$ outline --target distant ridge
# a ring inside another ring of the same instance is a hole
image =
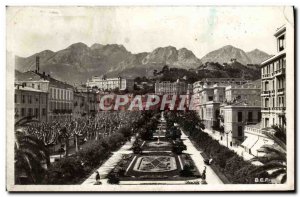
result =
[[[71,84],[75,83],[86,82],[86,80],[92,76],[97,75],[117,76],[119,75],[133,78],[139,76],[153,76],[153,70],[160,70],[164,65],[168,65],[170,67],[186,69],[197,69],[207,62],[218,62],[221,64],[228,62],[233,58],[234,58],[243,65],[252,64],[256,64],[262,60],[266,59],[269,55],[257,49],[246,53],[242,50],[230,45],[225,46],[217,50],[211,52],[204,56],[201,60],[195,56],[193,52],[185,48],[176,49],[174,46],[159,47],[150,52],[146,52],[134,54],[127,50],[123,45],[113,44],[104,45],[96,43],[90,46],[80,42],[71,45],[64,49],[54,52],[50,50],[45,50],[27,57],[20,57],[16,56],[16,69],[22,72],[35,69],[35,62],[36,56],[40,56],[40,70],[48,73],[59,80],[70,82]]]
[[[247,53],[241,49],[235,47],[231,45],[227,45],[219,49],[213,51],[207,54],[203,57],[202,56],[201,60],[203,63],[208,62],[217,62],[221,64],[230,62],[232,60],[230,59],[235,59],[239,62],[245,65],[250,64],[259,64],[270,56],[266,53],[257,49],[254,50]]]

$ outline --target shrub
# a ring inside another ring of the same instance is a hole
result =
[[[92,168],[99,164],[103,158],[107,158],[108,154],[109,156],[109,151],[105,150],[105,149],[99,141],[95,141],[88,145],[83,149],[79,151],[78,155],[81,159],[81,160],[84,164],[84,166],[88,166],[88,167]]]
[[[181,154],[183,152],[181,151],[187,150],[187,148],[185,144],[180,140],[175,141],[172,145],[172,152],[177,154]]]
[[[119,170],[118,168],[117,174],[118,172],[118,176],[124,176],[126,171],[124,168],[120,168]]]
[[[192,167],[188,165],[184,165],[183,170],[180,171],[180,176],[185,177],[189,177],[193,176],[193,174]]]
[[[120,180],[116,173],[109,173],[107,177],[109,185],[110,184],[119,184]]]
[[[59,185],[75,183],[85,175],[86,173],[80,160],[80,159],[73,157],[69,157],[67,158],[62,159],[59,161],[54,163],[48,171],[46,177],[44,181],[44,183],[51,184],[59,184]]]
[[[240,184],[249,184],[254,183],[256,177],[267,177],[267,174],[258,174],[253,172],[256,167],[248,161],[246,161],[241,157],[231,150],[219,144],[219,142],[215,140],[206,133],[201,130],[201,126],[197,128],[190,125],[194,122],[190,120],[192,120],[201,122],[197,116],[197,115],[192,112],[187,115],[178,117],[178,121],[182,127],[186,131],[190,131],[190,137],[203,151],[207,156],[211,156],[215,162],[213,164],[219,171],[224,173],[224,174],[231,183]],[[185,118],[189,117],[189,119]]]

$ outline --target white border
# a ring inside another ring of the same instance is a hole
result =
[[[157,0],[151,1],[143,1],[143,2],[135,0],[131,1],[112,0],[110,1],[101,1],[97,5],[168,5],[194,5],[198,3],[195,1],[187,0],[183,3],[179,1],[172,1],[168,0],[162,2]],[[76,186],[42,186],[49,191],[109,191],[127,191],[123,186],[112,186],[104,188],[101,186],[97,186],[97,188],[90,186],[84,188]],[[95,2],[90,0],[68,0],[63,2],[59,1],[39,1],[38,5],[95,5]],[[1,2],[2,8],[0,14],[2,30],[5,30],[5,5],[37,5],[34,1],[25,1],[17,0],[15,1],[9,1]],[[290,82],[286,84],[289,88],[287,94],[289,94],[288,100],[288,104],[293,104],[288,106],[287,110],[294,110],[294,98],[292,90],[294,86],[293,82],[294,70],[288,70],[287,77]],[[242,185],[242,189],[237,185],[231,185],[235,188],[239,187],[239,189],[256,191],[263,190],[267,188],[273,190],[283,190],[282,185],[255,185],[255,189],[252,185]],[[201,1],[202,5],[240,5],[240,1],[220,1],[213,0],[209,1]],[[201,185],[201,191],[232,191],[226,187],[229,185],[218,185],[218,187],[211,185]],[[136,191],[142,190],[145,191],[162,191],[162,186],[149,186],[141,188],[140,186],[126,186],[126,188],[130,188]],[[4,61],[1,67],[2,70],[0,79],[2,83],[1,84],[5,90],[7,86],[6,80],[7,74],[5,78],[6,64]],[[5,53],[6,49],[5,44],[5,31],[1,31],[2,37],[1,41],[3,48],[0,58],[5,61]],[[271,5],[280,5],[284,4],[286,5],[299,4],[294,1],[289,0],[284,2],[276,0],[271,1]],[[250,1],[244,1],[243,5],[265,5],[268,1],[264,0],[258,1]],[[183,191],[195,191],[199,190],[199,186],[188,185],[184,188],[179,188]],[[2,131],[6,131],[6,125],[5,110],[2,111],[1,118],[3,127]],[[26,186],[13,186],[6,189],[12,189],[16,191],[24,191]],[[173,186],[164,186],[163,191],[173,191],[178,189]],[[6,98],[2,95],[1,100],[2,109],[6,109],[5,104]],[[41,186],[30,186],[32,191],[40,191]],[[287,115],[288,119],[294,119],[294,114],[290,115]],[[5,143],[1,143],[1,149],[5,151]],[[1,160],[5,162],[5,154],[1,154]],[[288,154],[288,162],[292,161],[292,156]],[[5,179],[2,175],[1,183],[5,183]],[[2,132],[2,139],[5,139],[5,132]],[[294,175],[294,172],[288,171],[289,175]],[[293,126],[289,125],[288,130],[293,128]],[[2,169],[5,169],[5,163],[4,165]],[[292,136],[288,137],[293,140]],[[286,61],[294,61],[292,59]],[[10,148],[6,150],[10,152]]]

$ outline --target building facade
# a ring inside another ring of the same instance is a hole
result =
[[[100,102],[101,94],[101,92],[96,88],[92,88],[88,86],[84,85],[78,85],[80,86],[76,86],[74,94],[75,94],[79,97],[84,100],[84,107],[80,109],[82,112],[87,114],[88,115],[92,115],[98,112],[99,107],[98,106]],[[76,98],[78,99],[80,98]],[[84,111],[86,112],[83,112]]]
[[[230,105],[225,105],[221,107],[221,114],[224,120],[223,126],[224,128],[224,132],[230,136],[229,139],[231,140],[229,144],[239,145],[244,141],[245,137],[244,131],[246,126],[249,125],[254,125],[260,122],[261,116],[261,108],[262,107],[258,106],[247,105],[247,103],[244,102],[240,103],[234,103]]]
[[[87,99],[85,95],[77,92],[74,92],[73,111],[73,118],[75,119],[83,117],[88,114],[88,109],[86,105]]]
[[[277,54],[261,63],[262,87],[261,97],[262,105],[262,122],[263,120],[262,126],[263,128],[270,127],[273,125],[285,126],[285,121],[286,99],[286,77],[285,73],[286,65],[286,26],[279,28],[274,35],[276,39],[277,43]]]
[[[23,73],[19,73],[16,77],[16,83],[21,84],[24,86],[29,87],[43,91],[48,93],[47,106],[47,117],[46,121],[60,120],[65,119],[71,119],[72,115],[73,107],[73,87],[67,83],[59,81],[44,73],[40,73],[36,70],[37,71],[30,71]]]
[[[188,86],[189,85],[182,81],[180,81],[179,79],[175,82],[164,81],[162,82],[156,82],[155,85],[155,94],[158,95],[183,95],[187,94]]]
[[[132,79],[127,79],[120,77],[114,78],[110,78],[94,76],[92,79],[87,81],[86,86],[89,87],[96,87],[101,90],[112,90],[116,89],[123,90],[133,90],[134,84],[134,80]]]
[[[194,101],[193,102],[194,108],[198,113],[200,118],[208,129],[211,129],[219,127],[219,122],[220,108],[222,103],[225,102],[225,87],[232,85],[238,85],[247,83],[248,81],[244,80],[240,78],[206,78],[193,84],[193,97]]]
[[[236,85],[236,84],[225,87],[225,102],[221,105],[220,110],[221,115],[223,119],[223,124],[224,132],[230,135],[231,144],[239,145],[244,141],[245,137],[244,130],[245,130],[245,126],[259,123],[261,120],[261,104],[260,97],[261,87],[261,83],[260,79],[255,81],[251,82],[241,85]]]
[[[39,121],[43,122],[47,121],[47,107],[48,93],[45,91],[36,88],[28,87],[23,84],[16,84],[15,87],[14,104],[15,102],[15,122],[16,122],[23,118],[28,117],[35,119]]]

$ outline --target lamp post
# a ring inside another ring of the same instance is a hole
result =
[[[228,147],[228,134],[231,133],[231,130],[227,131],[229,132],[225,132],[227,141],[227,149]]]

